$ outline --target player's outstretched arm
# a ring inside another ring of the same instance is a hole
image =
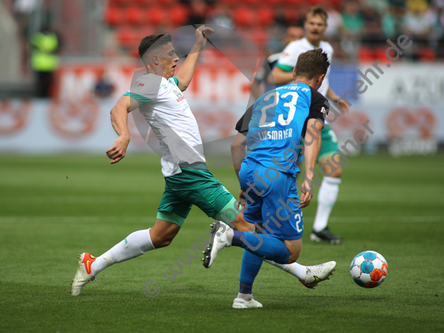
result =
[[[117,102],[110,112],[111,116],[111,122],[113,127],[115,131],[119,136],[115,141],[111,148],[106,151],[107,156],[112,160],[109,164],[114,164],[118,162],[125,157],[126,152],[128,145],[130,141],[130,137],[128,127],[128,113],[134,109],[138,107],[138,103],[133,99],[129,96],[122,96]]]
[[[308,206],[313,196],[314,191],[313,184],[313,180],[315,167],[321,146],[321,131],[324,125],[323,121],[316,119],[309,119],[307,122],[307,130],[305,136],[305,140],[307,143],[304,149],[305,173],[305,179],[306,179],[302,185],[301,197],[300,204],[300,208]],[[313,130],[314,126],[317,130]]]
[[[245,159],[246,155],[246,137],[245,135],[241,133],[237,133],[231,145],[231,152],[234,169],[236,174],[239,180],[239,173],[242,162]]]
[[[203,25],[196,29],[196,40],[191,50],[184,63],[180,67],[177,71],[175,76],[179,79],[179,88],[181,91],[185,91],[189,85],[193,76],[196,64],[201,52],[205,46],[207,41],[207,37],[212,35],[215,32],[210,28]]]
[[[290,82],[295,79],[294,78],[293,71],[291,71],[287,72],[280,68],[276,66],[275,66],[267,78],[268,84],[278,86],[286,84]]]
[[[349,107],[346,102],[342,100],[338,101],[339,100],[339,96],[329,87],[327,91],[327,95],[326,97],[330,99],[332,101],[339,104],[340,107],[346,112],[350,111],[349,110]]]

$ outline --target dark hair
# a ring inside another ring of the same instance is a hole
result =
[[[158,34],[154,35],[151,35],[147,36],[142,39],[138,48],[138,53],[141,60],[142,58],[147,51],[151,48],[151,50],[150,51],[155,49],[162,45],[166,44],[172,41],[171,36],[172,35],[166,34]]]
[[[327,54],[320,48],[308,51],[299,55],[296,65],[296,77],[301,76],[305,77],[310,80],[322,74],[326,74],[327,70],[330,65]]]
[[[325,19],[325,23],[326,21],[327,23],[328,15],[326,11],[322,6],[319,5],[312,7],[311,6],[308,10],[306,16],[306,20],[310,14],[311,15],[314,16],[319,15]]]

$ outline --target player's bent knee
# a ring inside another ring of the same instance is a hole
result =
[[[292,263],[297,261],[300,255],[300,251],[299,251],[295,253],[290,253],[289,259],[287,263]]]
[[[152,239],[153,246],[157,249],[160,248],[165,247],[171,244],[173,239],[174,238],[158,238],[156,239]]]
[[[339,166],[333,173],[331,176],[333,178],[341,178],[342,174],[342,170]]]

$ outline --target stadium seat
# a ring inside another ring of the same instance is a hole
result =
[[[427,47],[420,49],[419,54],[419,56],[420,60],[425,61],[435,61],[436,59],[436,55],[433,49],[429,47]]]
[[[292,23],[294,22],[298,22],[299,18],[299,13],[295,6],[286,6],[284,11],[285,17],[287,21]]]
[[[146,21],[148,21],[146,17],[145,12],[142,7],[136,6],[133,5],[128,8],[125,13],[127,21],[128,24],[134,26],[140,26],[145,24],[149,22]]]
[[[166,8],[171,6],[175,4],[177,2],[174,0],[157,0],[156,3],[157,4],[165,7]]]
[[[125,16],[123,11],[119,8],[114,6],[111,6],[106,9],[105,14],[105,22],[109,25],[114,26],[118,26],[124,23],[125,21]]]
[[[148,23],[150,23],[146,25],[157,26],[168,26],[170,23],[170,16],[167,10],[157,6],[153,6],[146,10],[146,15],[148,18]]]
[[[274,6],[278,6],[282,5],[283,1],[284,0],[266,0],[265,2],[270,9],[274,8]]]
[[[233,15],[233,19],[237,27],[251,27],[255,26],[258,21],[256,14],[253,10],[245,6],[241,6],[234,10]]]
[[[187,22],[189,15],[189,8],[183,5],[177,4],[172,7],[172,8],[170,12],[171,22],[174,27],[178,27],[183,25]]]
[[[138,43],[141,38],[140,37],[138,31],[133,28],[123,27],[117,29],[117,39],[120,45],[124,47],[131,47]]]
[[[299,6],[303,4],[304,4],[304,0],[284,0],[284,4],[288,7],[289,6]],[[297,9],[297,8],[298,7],[294,8]]]
[[[274,19],[274,12],[268,7],[261,7],[258,12],[259,22],[260,27],[268,27],[273,23]]]
[[[134,0],[134,4],[135,4],[140,7],[147,7],[155,3],[155,1],[151,0]]]
[[[375,58],[375,56],[373,50],[370,48],[365,46],[361,46],[358,52],[358,57],[360,61],[365,62],[370,62],[374,60]]]
[[[109,3],[110,5],[121,6],[127,6],[132,4],[134,2],[131,0],[110,0]]]
[[[252,38],[257,47],[262,50],[265,45],[267,44],[269,37],[268,33],[266,29],[254,29],[253,35]]]

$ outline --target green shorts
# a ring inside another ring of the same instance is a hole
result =
[[[158,213],[157,218],[182,226],[193,205],[197,206],[208,216],[216,219],[220,219],[229,223],[238,215],[235,206],[236,199],[233,196],[219,181],[215,179],[211,172],[206,167],[203,163],[196,168],[190,169],[181,167],[182,173],[165,178],[165,190],[158,208]]]
[[[336,135],[331,127],[328,122],[326,122],[321,132],[321,140],[322,142],[318,158],[318,162],[324,158],[338,151],[338,140],[336,136]]]

